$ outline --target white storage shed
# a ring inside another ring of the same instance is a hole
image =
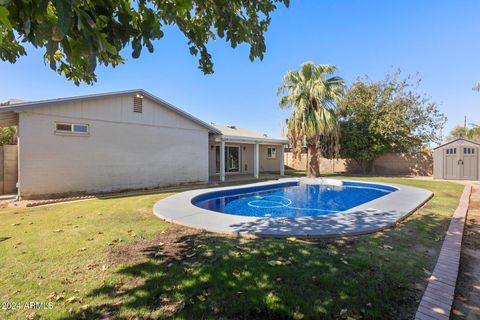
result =
[[[479,156],[480,144],[461,138],[459,138],[443,144],[434,149],[434,178],[439,179],[464,180],[479,180],[480,165]]]

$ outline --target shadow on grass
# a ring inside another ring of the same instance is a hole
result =
[[[139,249],[144,260],[122,264],[116,272],[126,279],[121,283],[107,283],[91,291],[86,298],[99,297],[108,303],[87,307],[66,317],[70,319],[86,318],[91,319],[106,318],[127,319],[140,315],[142,319],[153,319],[175,317],[188,319],[211,318],[246,319],[326,319],[337,318],[398,319],[411,317],[417,306],[416,300],[421,296],[425,275],[423,268],[430,267],[435,258],[427,255],[424,248],[438,251],[439,243],[433,239],[444,232],[449,220],[426,214],[403,223],[401,227],[372,235],[328,240],[291,241],[275,239],[249,239],[218,236],[206,233],[182,234],[180,228],[174,241],[166,245],[160,244],[148,245]]]
[[[405,217],[407,213],[395,210],[391,210],[383,212],[369,212],[357,211],[346,214],[339,215],[308,216],[291,219],[292,218],[279,218],[275,219],[267,218],[252,222],[240,223],[230,226],[240,233],[272,235],[278,236],[301,235],[336,236],[369,233],[384,229],[394,224]]]
[[[7,240],[11,238],[12,237],[0,237],[0,242],[2,242]]]

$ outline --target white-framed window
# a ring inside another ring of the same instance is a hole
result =
[[[276,147],[268,147],[267,150],[267,159],[276,159],[277,156],[276,151]]]
[[[450,149],[446,149],[446,154],[447,154],[451,155],[456,154],[456,148],[448,148]]]
[[[62,134],[88,135],[89,133],[89,125],[87,124],[73,123],[62,123],[59,122],[55,123],[55,133]]]

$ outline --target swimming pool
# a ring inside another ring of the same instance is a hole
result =
[[[431,191],[410,186],[397,184],[334,179],[321,179],[320,185],[316,179],[294,178],[284,178],[277,180],[273,180],[238,186],[221,186],[213,188],[194,189],[174,194],[155,202],[153,211],[156,216],[170,222],[207,231],[231,234],[254,235],[282,237],[294,236],[305,237],[327,237],[369,233],[388,228],[406,217],[433,196]]]
[[[218,212],[242,216],[265,217],[285,217],[292,218],[306,216],[314,216],[334,214],[344,211],[389,194],[398,190],[390,186],[366,183],[350,182],[345,182],[340,187],[328,184],[317,184],[311,185],[298,182],[289,182],[280,184],[213,192],[201,195],[192,199],[192,204],[201,208]]]

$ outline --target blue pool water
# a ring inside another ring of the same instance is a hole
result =
[[[203,194],[192,199],[192,204],[205,209],[234,215],[264,217],[288,217],[292,218],[304,216],[315,216],[332,214],[347,210],[391,193],[397,190],[395,187],[366,183],[344,182],[342,187],[326,185],[307,185],[291,182],[272,185],[243,188],[214,192]]]

